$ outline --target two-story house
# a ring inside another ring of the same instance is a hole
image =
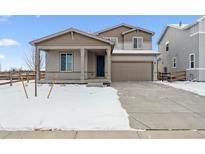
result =
[[[100,82],[109,83],[112,81],[142,81],[157,80],[157,69],[156,64],[158,52],[152,51],[152,37],[154,32],[138,27],[125,24],[120,24],[91,34],[91,33],[84,32],[74,28],[72,28],[29,42],[36,48],[36,68],[38,75],[40,70],[39,64],[40,52],[43,51],[46,53],[46,66],[45,64],[46,76],[44,82],[49,82],[54,79],[58,82],[67,83],[77,83]]]
[[[162,33],[158,41],[158,46],[160,54],[161,52],[160,59],[161,59],[158,63],[158,71],[161,72],[165,72],[186,71],[187,80],[201,81],[205,81],[205,17],[201,17],[201,18],[191,24],[168,24]]]

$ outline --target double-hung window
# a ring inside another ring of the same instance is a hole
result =
[[[195,68],[195,55],[196,54],[193,53],[189,54],[189,68]]]
[[[177,62],[176,57],[173,57],[172,60],[172,65],[173,63],[172,67],[175,68],[176,68]]]
[[[143,37],[133,37],[133,48],[136,49],[142,49],[143,47]]]
[[[166,51],[169,51],[169,42],[168,40],[165,44],[166,48]]]
[[[60,71],[63,72],[68,72],[73,71],[73,53],[71,52],[64,52],[66,53],[61,53],[60,56]]]

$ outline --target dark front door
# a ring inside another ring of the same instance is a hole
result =
[[[97,63],[96,61],[97,67],[97,77],[104,77],[104,71],[105,61],[105,57],[103,56],[97,56]]]

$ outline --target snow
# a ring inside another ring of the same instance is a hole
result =
[[[66,130],[126,130],[130,129],[129,124],[128,115],[124,109],[122,108],[118,98],[117,92],[118,91],[111,87],[87,87],[84,85],[55,85],[49,99],[47,99],[48,92],[50,88],[49,84],[38,85],[38,97],[34,97],[34,83],[27,84],[26,88],[28,92],[29,99],[26,99],[21,83],[16,83],[11,87],[7,85],[0,86],[0,130],[29,130],[40,129],[45,130],[49,129]]]
[[[10,80],[0,80],[0,83],[10,82]]]
[[[205,96],[205,82],[199,82],[183,81],[178,81],[172,82],[162,81],[164,82],[160,81],[156,81],[155,83],[163,84],[169,86],[180,89],[192,92],[202,96]]]
[[[113,50],[113,54],[159,54],[159,52],[154,50]]]

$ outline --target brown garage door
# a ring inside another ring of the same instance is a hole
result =
[[[148,81],[152,80],[152,63],[150,62],[112,62],[112,81]]]

